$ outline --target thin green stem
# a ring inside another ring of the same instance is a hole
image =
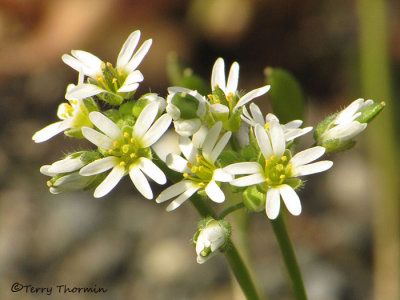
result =
[[[260,299],[257,293],[255,286],[245,265],[237,250],[232,242],[231,243],[224,252],[226,257],[235,276],[242,290],[245,295],[247,300],[256,300]]]
[[[226,217],[229,214],[235,211],[244,207],[244,203],[242,202],[240,202],[236,204],[229,207],[224,210],[219,214],[218,219],[222,219]]]
[[[283,219],[280,214],[277,219],[271,221],[272,226],[282,254],[284,262],[286,266],[293,291],[296,300],[306,300],[307,298],[302,277],[292,245]]]

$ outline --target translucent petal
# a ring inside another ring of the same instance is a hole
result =
[[[293,156],[291,160],[290,161],[295,169],[297,167],[299,166],[307,164],[321,157],[325,152],[325,148],[320,146],[316,146],[305,150],[300,152]]]
[[[280,209],[280,196],[279,189],[275,188],[272,188],[268,190],[266,197],[266,213],[269,219],[275,219],[278,217]]]
[[[151,46],[152,42],[151,38],[150,40],[146,40],[138,50],[133,56],[129,62],[125,67],[125,69],[129,72],[131,72],[137,68],[144,58],[145,56],[148,52]]]
[[[96,95],[107,91],[95,85],[87,83],[83,83],[73,88],[70,88],[67,92],[65,96],[66,99],[69,100],[82,99]]]
[[[213,179],[218,182],[229,182],[233,180],[234,179],[232,175],[224,170],[224,169],[219,168],[221,169],[218,169],[214,170]]]
[[[168,155],[167,156],[166,163],[169,168],[175,171],[182,173],[190,173],[190,168],[188,168],[187,163],[188,165],[188,161],[176,154],[170,154]]]
[[[171,116],[164,114],[158,119],[154,122],[154,123],[145,134],[143,137],[143,145],[144,147],[148,147],[152,145],[160,139],[163,134],[167,131],[170,125],[172,120]],[[158,104],[155,105],[158,107]]]
[[[91,113],[90,112],[89,117],[93,124],[109,137],[114,140],[115,140],[122,137],[122,132],[120,128],[111,120],[107,117],[101,113],[96,111]]]
[[[225,68],[224,61],[222,58],[218,58],[215,63],[212,70],[211,81],[211,89],[214,90],[214,87],[217,86],[222,90],[225,92],[226,88],[225,73]]]
[[[208,132],[208,130],[206,126],[203,126],[193,135],[192,140],[194,147],[198,149],[202,147]]]
[[[226,89],[226,93],[233,93],[233,95],[236,91],[238,86],[239,74],[239,64],[236,62],[234,62],[231,66],[231,68],[228,77]]]
[[[263,95],[269,91],[270,87],[270,85],[268,85],[251,91],[246,94],[242,97],[240,99],[236,105],[235,108],[236,109],[240,107],[253,100],[253,99]]]
[[[94,196],[95,198],[99,198],[104,196],[108,194],[119,182],[125,174],[125,170],[123,167],[117,166],[112,169],[112,170],[99,186],[95,189]]]
[[[268,159],[269,157],[273,155],[273,153],[271,143],[268,135],[265,131],[263,127],[261,125],[257,124],[255,128],[255,134],[257,142],[264,157],[264,159]]]
[[[77,158],[69,158],[58,161],[54,163],[48,168],[48,172],[57,174],[60,173],[67,173],[75,171],[79,169],[85,165],[79,157]]]
[[[139,85],[139,83],[136,83],[128,84],[125,83],[116,91],[120,93],[125,93],[134,91],[138,89]]]
[[[216,183],[213,179],[212,181],[209,182],[205,189],[206,192],[209,198],[213,201],[217,203],[220,203],[224,202],[225,198],[225,196],[221,189]]]
[[[140,159],[140,164],[139,166],[142,171],[149,177],[159,184],[165,184],[167,181],[165,174],[161,171],[161,169],[157,166],[150,160],[147,158],[143,157],[141,158]]]
[[[264,176],[261,174],[257,173],[255,174],[254,174],[238,178],[230,182],[231,185],[237,186],[239,187],[250,186],[258,184],[264,182],[265,180]]]
[[[362,105],[364,101],[364,100],[360,98],[352,102],[352,103],[339,113],[335,120],[334,124],[343,124],[352,122],[355,118],[356,117],[354,117],[356,113],[360,108]]]
[[[238,163],[235,163],[227,166],[223,168],[225,171],[233,175],[252,174],[260,173],[263,171],[262,168],[259,163],[255,162],[242,162]]]
[[[32,140],[36,143],[40,143],[48,140],[58,134],[69,128],[69,123],[68,123],[64,121],[60,121],[60,122],[53,123],[36,132],[32,137]]]
[[[94,161],[90,163],[81,169],[79,173],[83,176],[90,176],[102,173],[118,165],[119,161],[118,157],[110,156],[108,157],[102,158]]]
[[[138,169],[140,168],[135,166],[130,168],[129,173],[131,180],[137,189],[144,197],[148,199],[152,199],[153,198],[153,194],[151,188],[147,179],[140,169]]]
[[[85,138],[97,146],[104,149],[112,149],[113,145],[112,147],[113,140],[109,138],[109,137],[93,129],[88,127],[83,127],[82,129],[82,133]]]
[[[211,153],[211,162],[214,163],[226,146],[229,141],[232,134],[230,131],[228,131],[221,137],[214,148]]]
[[[279,187],[279,191],[286,206],[288,210],[291,214],[296,216],[300,214],[302,210],[301,203],[299,198],[297,194],[290,185],[282,185]]]
[[[275,121],[271,121],[270,124],[270,130],[271,142],[273,150],[274,155],[281,156],[283,155],[286,148],[286,143],[284,134],[282,126],[277,122]]]
[[[124,66],[128,63],[132,56],[138,44],[140,37],[140,32],[141,31],[137,30],[133,32],[132,32],[127,39],[122,47],[117,59],[117,63],[115,67],[120,68]]]
[[[298,168],[294,168],[294,172],[293,176],[301,176],[313,174],[325,171],[331,168],[334,162],[330,161],[320,161],[315,163],[314,163],[297,167]]]
[[[184,156],[187,160],[191,162],[195,161],[196,158],[198,154],[196,147],[194,147],[193,142],[187,137],[180,136],[179,139],[179,147]]]
[[[203,144],[203,155],[207,160],[211,161],[211,153],[213,148],[214,148],[219,137],[220,132],[222,128],[222,122],[220,121],[213,125],[213,126],[208,132],[208,133]]]
[[[265,124],[263,115],[260,109],[256,104],[252,103],[250,105],[250,109],[252,116],[252,117],[256,123],[260,124],[262,126],[266,125]]]
[[[167,211],[171,211],[177,208],[185,201],[193,195],[199,188],[199,187],[192,185],[190,186],[189,186],[185,192],[184,192],[178,197],[169,204],[166,209]]]
[[[138,138],[142,138],[147,131],[153,123],[158,113],[158,104],[156,103],[150,103],[143,109],[138,118],[133,128],[133,135]]]
[[[159,194],[155,201],[158,203],[161,203],[173,198],[181,194],[185,191],[186,191],[188,187],[186,181],[181,181],[169,187]]]

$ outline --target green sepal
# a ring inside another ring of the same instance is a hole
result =
[[[118,109],[121,115],[132,115],[133,109],[134,105],[135,107],[136,102],[132,101],[129,101],[122,104]],[[135,116],[136,118],[138,117],[136,116]]]
[[[244,161],[253,161],[257,160],[258,154],[259,152],[254,146],[250,145],[246,145],[240,152],[241,156],[242,156]]]
[[[336,113],[329,116],[319,123],[315,129],[313,134],[314,138],[314,139],[317,143],[319,139],[322,134],[325,133],[328,128],[334,120],[336,117],[338,113]]]
[[[224,167],[228,165],[242,161],[242,159],[240,155],[235,151],[230,149],[226,150],[225,150],[220,154],[219,159],[219,161],[221,165],[221,167]]]
[[[240,111],[239,110],[235,110],[237,111],[234,111],[233,115],[231,116],[226,124],[224,124],[224,129],[229,130],[227,131],[235,132],[239,131],[242,122],[241,115]]]
[[[120,114],[119,110],[113,109],[109,109],[103,112],[102,113],[111,120],[115,123],[117,123],[121,118],[121,112]]]
[[[247,187],[243,193],[243,202],[244,204],[250,211],[255,212],[261,212],[265,210],[266,194],[262,192],[259,191],[256,185],[251,186]]]
[[[360,109],[359,112],[361,112],[361,116],[355,119],[357,121],[361,123],[368,123],[371,121],[382,111],[386,104],[383,101],[379,103],[375,102]]]
[[[124,98],[117,94],[109,92],[105,92],[98,95],[98,97],[102,100],[110,104],[111,105],[118,106],[122,104],[124,100]]]
[[[213,101],[211,102],[215,103],[219,103],[228,107],[229,107],[229,104],[226,98],[226,96],[224,92],[219,86],[215,86],[214,88],[213,86],[213,91],[211,95]]]
[[[300,85],[293,75],[284,69],[267,67],[264,72],[266,76],[266,83],[272,86],[268,94],[274,112],[277,116],[282,124],[297,119],[303,119],[305,110],[305,101],[302,89]]]
[[[82,100],[84,105],[89,113],[93,111],[99,111],[99,108],[97,104],[92,97],[87,97],[89,98],[85,98]]]
[[[340,139],[332,139],[330,140],[325,141],[319,145],[323,147],[326,149],[326,153],[330,153],[339,152],[343,151],[348,150],[354,147],[356,143],[354,140],[341,141]]]
[[[78,138],[84,138],[83,133],[82,135],[81,127],[77,128],[71,128],[67,130],[64,131],[64,134],[69,137]]]
[[[102,156],[99,152],[95,151],[84,151],[80,158],[82,162],[86,165],[98,159],[102,158]]]
[[[290,185],[294,190],[300,188],[304,184],[302,180],[298,178],[290,178],[284,181],[286,182],[283,183]]]
[[[171,103],[174,105],[179,109],[180,113],[180,118],[185,120],[194,119],[198,118],[197,112],[199,105],[199,101],[194,97],[186,93],[182,92],[183,93],[176,93],[173,97]]]

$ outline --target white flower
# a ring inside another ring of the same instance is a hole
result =
[[[269,126],[268,124],[273,120],[279,122],[278,118],[274,114],[268,113],[264,118],[262,113],[259,107],[256,104],[252,103],[250,105],[250,114],[244,106],[243,112],[242,119],[251,126],[255,127],[257,123],[264,127]],[[300,120],[295,120],[283,125],[281,125],[284,132],[286,142],[289,142],[311,131],[313,127],[299,128],[303,122]]]
[[[362,115],[360,111],[363,107],[373,104],[373,100],[369,100],[365,101],[361,98],[352,102],[350,105],[340,112],[337,115],[324,132],[319,138],[319,145],[326,141],[338,139],[342,142],[350,140],[363,131],[367,127],[367,123],[361,123],[355,120]]]
[[[50,165],[45,165],[40,168],[40,172],[45,175],[54,177],[46,183],[50,189],[50,193],[57,194],[64,192],[69,192],[83,189],[94,179],[90,177],[84,177],[80,175],[77,171],[83,167],[84,165],[83,161],[80,158],[80,153],[75,153],[77,154],[67,156],[64,160],[57,161]]]
[[[170,87],[168,90],[167,104],[166,111],[173,119],[176,132],[180,135],[185,136],[192,136],[199,129],[202,124],[202,120],[206,113],[207,107],[207,102],[204,97],[200,95],[197,91],[190,90],[185,88],[177,87]]]
[[[225,81],[225,66],[223,58],[218,58],[215,63],[213,67],[211,78],[211,87],[213,92],[217,87],[223,91],[225,95],[229,105],[228,106],[217,103],[212,103],[211,108],[214,112],[225,113],[232,112],[251,101],[255,98],[263,95],[269,91],[271,85],[268,85],[258,88],[247,93],[243,96],[237,99],[238,95],[238,91],[239,69],[239,64],[236,62],[233,63],[229,72],[228,79],[229,80]],[[215,99],[218,103],[219,99]]]
[[[81,169],[80,174],[84,176],[89,176],[102,173],[112,168],[112,170],[100,185],[95,190],[94,195],[96,198],[104,196],[112,190],[125,175],[129,174],[134,185],[143,196],[149,199],[153,199],[153,194],[145,174],[159,184],[166,184],[166,178],[164,174],[151,160],[151,151],[150,147],[161,137],[168,128],[171,122],[171,117],[165,114],[156,120],[159,109],[158,103],[152,102],[144,108],[133,127],[126,126],[121,129],[111,120],[99,112],[93,112],[89,116],[94,125],[104,133],[101,133],[91,128],[83,127],[82,132],[86,139],[108,152],[109,156],[96,160]]]
[[[247,175],[242,177],[237,178],[231,182],[232,185],[242,187],[246,186],[259,185],[266,193],[266,214],[270,219],[274,219],[279,215],[280,205],[280,199],[282,199],[290,213],[298,216],[301,212],[301,205],[300,200],[294,189],[291,185],[302,183],[297,177],[316,173],[324,171],[330,168],[334,164],[330,161],[322,161],[311,163],[323,155],[326,149],[319,146],[302,151],[291,157],[290,151],[285,149],[286,145],[284,131],[281,125],[275,120],[271,120],[269,130],[266,131],[261,125],[256,124],[255,129],[255,133],[257,142],[265,162],[262,166],[259,162],[243,162],[230,165],[223,169],[233,175]]]
[[[231,132],[227,132],[220,137],[220,133],[222,128],[222,123],[218,122],[209,130],[205,127],[200,128],[200,130],[194,134],[192,140],[187,137],[180,136],[179,141],[179,145],[184,157],[174,154],[167,155],[167,165],[172,169],[183,174],[184,178],[183,180],[169,187],[161,193],[156,200],[157,203],[161,203],[167,200],[175,198],[167,207],[167,211],[173,210],[180,206],[185,201],[198,191],[204,191],[211,200],[215,202],[220,203],[225,200],[225,196],[217,182],[227,182],[233,179],[230,174],[215,166],[216,161],[228,142],[231,136]]]
[[[225,242],[226,237],[224,229],[220,226],[218,222],[214,220],[209,223],[205,228],[201,230],[198,236],[196,243],[197,263],[202,264],[215,255],[220,248],[224,245],[226,241]]]
[[[143,75],[137,68],[149,50],[152,43],[151,39],[145,41],[139,49],[134,53],[140,38],[140,30],[132,32],[125,42],[118,56],[115,68],[109,63],[105,63],[93,54],[80,50],[71,50],[72,55],[64,54],[61,59],[68,65],[74,69],[82,72],[90,78],[89,83],[82,83],[70,90],[67,94],[67,99],[74,98],[84,98],[100,94],[105,92],[118,93],[127,93],[135,91],[139,87],[139,82],[143,81]]]
[[[89,112],[84,103],[82,99],[75,98],[71,98],[67,103],[63,103],[59,105],[57,113],[58,118],[62,120],[51,124],[38,131],[34,134],[32,138],[35,143],[40,143],[48,140],[60,133],[72,128],[80,128],[84,126],[93,126],[89,118]],[[75,85],[71,84],[67,86],[67,92],[75,87]],[[83,82],[83,76],[80,72],[79,82]]]

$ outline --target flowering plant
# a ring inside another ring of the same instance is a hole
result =
[[[225,81],[225,64],[222,58],[217,58],[211,73],[211,86],[207,93],[188,84],[169,87],[166,99],[153,93],[136,97],[136,91],[143,79],[142,73],[137,69],[150,48],[152,41],[147,39],[135,53],[140,37],[140,31],[135,31],[128,37],[118,56],[116,66],[102,61],[91,53],[74,49],[71,55],[62,55],[65,63],[79,72],[78,85],[71,84],[67,87],[66,98],[69,102],[60,105],[57,114],[61,121],[48,125],[34,134],[32,139],[37,143],[43,142],[62,132],[72,138],[84,138],[91,142],[95,148],[67,154],[63,159],[42,167],[40,171],[51,178],[47,183],[52,193],[94,189],[94,197],[104,197],[114,189],[124,176],[128,174],[135,188],[147,199],[153,199],[154,195],[150,185],[151,180],[163,186],[169,180],[172,184],[155,197],[156,204],[172,200],[166,209],[170,211],[176,209],[189,199],[204,219],[199,222],[199,229],[193,239],[198,263],[204,263],[219,252],[226,254],[235,275],[245,294],[250,299],[258,299],[258,295],[247,270],[231,240],[231,227],[225,217],[236,210],[245,208],[247,212],[265,212],[273,227],[282,251],[293,285],[295,296],[299,299],[305,299],[305,292],[293,250],[288,239],[286,230],[281,215],[285,213],[282,203],[292,215],[300,215],[302,208],[298,190],[305,185],[303,176],[315,174],[329,170],[334,164],[329,160],[317,160],[327,153],[350,149],[355,143],[354,139],[382,109],[385,104],[363,99],[356,100],[343,110],[321,121],[314,132],[315,144],[301,151],[297,151],[298,139],[311,131],[312,127],[301,128],[303,121],[299,119],[280,121],[279,116],[269,113],[265,116],[255,102],[261,103],[269,90],[273,98],[280,97],[279,84],[280,79],[295,83],[295,79],[288,74],[279,70],[279,78],[273,78],[274,70],[268,69],[272,84],[267,84],[246,93],[238,90],[239,64],[234,62]],[[164,137],[172,122],[179,139],[179,153],[159,153],[153,146]],[[220,214],[215,213],[211,203],[224,208]],[[236,194],[240,200],[235,203],[232,199],[231,194]],[[301,99],[282,100],[301,103]],[[284,110],[280,113],[285,119]]]

